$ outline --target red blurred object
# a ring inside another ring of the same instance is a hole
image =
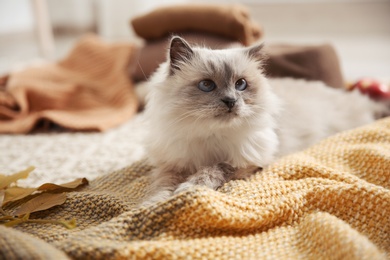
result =
[[[376,100],[390,100],[390,86],[385,84],[384,83],[374,79],[368,78],[364,78],[356,82],[351,85],[351,89],[359,88],[357,89],[359,89],[361,93],[368,95],[372,98]]]

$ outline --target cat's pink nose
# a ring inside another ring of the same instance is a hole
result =
[[[231,98],[227,98],[229,97],[222,99],[220,100],[225,103],[225,104],[229,109],[229,110],[233,108],[235,104],[235,102],[238,100]]]

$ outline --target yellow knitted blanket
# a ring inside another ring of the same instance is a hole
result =
[[[60,259],[68,257],[78,259],[118,259],[122,258],[141,259],[338,259],[387,259],[390,255],[390,117],[369,125],[333,136],[304,151],[281,159],[269,168],[247,180],[231,181],[217,191],[200,187],[173,197],[169,201],[147,208],[136,209],[135,206],[145,194],[145,188],[148,183],[147,173],[151,168],[141,162],[93,181],[81,191],[69,193],[65,204],[31,216],[51,219],[76,218],[79,224],[76,229],[70,230],[54,225],[24,224],[13,229],[0,226],[0,259],[30,259],[35,258]]]

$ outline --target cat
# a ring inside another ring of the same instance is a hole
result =
[[[215,190],[229,180],[244,178],[261,168],[265,167],[281,156],[303,149],[332,134],[372,122],[387,109],[381,104],[375,102],[357,92],[349,92],[331,88],[319,82],[307,84],[303,81],[291,80],[286,86],[287,79],[269,80],[263,74],[264,53],[262,44],[247,47],[217,50],[191,46],[182,37],[174,36],[171,40],[166,62],[161,64],[148,83],[149,92],[145,111],[145,115],[148,125],[146,148],[150,163],[155,166],[151,176],[152,182],[149,188],[149,194],[141,204],[145,206],[168,199],[172,194],[187,190],[196,185],[203,185]]]

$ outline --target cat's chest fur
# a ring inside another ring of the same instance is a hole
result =
[[[273,159],[273,155],[277,148],[278,144],[277,136],[272,128],[264,127],[261,129],[243,127],[242,129],[228,130],[224,131],[222,130],[214,131],[203,125],[194,123],[187,125],[188,129],[183,131],[180,125],[176,125],[182,131],[176,131],[174,136],[167,131],[152,143],[149,150],[151,157],[157,159],[154,164],[177,168],[190,172],[195,172],[202,167],[215,165],[216,162],[226,162],[234,167],[243,168],[253,165],[261,166],[266,165]],[[168,121],[163,121],[164,123],[160,125],[160,129],[164,129],[164,125]]]

